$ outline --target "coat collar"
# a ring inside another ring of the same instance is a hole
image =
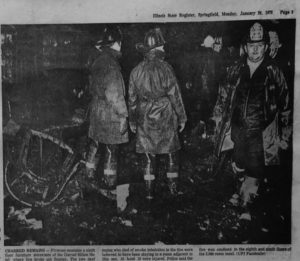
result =
[[[103,47],[100,49],[98,49],[100,53],[106,53],[114,57],[115,58],[120,58],[122,55],[122,53],[109,47]]]
[[[165,56],[165,52],[158,50],[153,50],[149,51],[149,52],[145,54],[145,58],[148,60],[153,60],[155,59],[164,60]]]
[[[270,63],[270,60],[266,55],[263,60],[257,69],[258,69]],[[242,67],[246,67],[248,66],[247,61],[247,57],[245,57],[247,56],[243,57],[241,61],[242,65]]]

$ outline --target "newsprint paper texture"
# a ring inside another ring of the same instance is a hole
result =
[[[291,0],[219,0],[111,1],[1,0],[0,14],[1,34],[1,137],[0,236],[0,261],[142,261],[219,260],[300,260],[299,186],[300,149],[299,142],[299,54],[299,2]],[[184,129],[178,135],[172,121]],[[130,123],[121,124],[121,120],[128,115]],[[143,118],[136,121],[135,108]],[[120,124],[125,132],[120,135]],[[137,135],[133,132],[138,123]]]

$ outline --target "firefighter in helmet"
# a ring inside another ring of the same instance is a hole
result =
[[[136,143],[136,152],[145,155],[144,178],[148,190],[147,198],[152,199],[151,187],[155,179],[155,167],[156,155],[164,154],[168,154],[168,169],[166,174],[168,182],[169,189],[172,195],[177,195],[178,172],[179,168],[178,161],[178,152],[181,148],[178,136],[178,131],[183,131],[187,119],[183,103],[179,86],[172,67],[164,60],[165,56],[164,46],[165,41],[161,31],[158,27],[146,33],[143,44],[137,44],[136,48],[144,54],[144,60],[139,63],[131,72],[129,84],[129,122],[132,132],[136,133],[137,138]]]
[[[289,141],[289,123],[291,122],[290,103],[288,87],[284,76],[282,72],[274,62],[268,57],[267,53],[269,40],[267,32],[261,23],[256,22],[250,28],[246,36],[243,46],[245,51],[245,55],[244,59],[230,70],[228,81],[234,92],[230,114],[231,130],[231,138],[234,143],[233,164],[234,171],[241,174],[244,178],[240,188],[240,204],[247,209],[249,204],[259,195],[259,188],[266,175],[266,171],[265,166],[280,165],[279,151],[287,149]],[[246,211],[245,214],[251,214]]]
[[[95,44],[96,55],[89,61],[90,79],[90,84],[89,88],[92,98],[90,105],[90,124],[88,134],[91,141],[87,155],[86,164],[87,176],[94,180],[95,176],[95,172],[97,168],[96,155],[100,144],[104,144],[105,152],[99,156],[104,156],[104,182],[107,187],[113,191],[116,187],[117,177],[118,150],[119,144],[128,142],[127,121],[128,113],[125,101],[125,86],[121,72],[121,68],[118,60],[121,56],[122,33],[118,27],[111,27],[104,30],[102,39]]]

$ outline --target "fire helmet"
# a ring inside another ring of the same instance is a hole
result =
[[[209,48],[213,48],[213,46],[215,42],[214,38],[210,35],[207,35],[202,44],[200,45],[203,47]]]
[[[271,58],[275,58],[278,52],[279,48],[281,48],[282,44],[281,43],[277,32],[275,31],[269,31],[270,44],[269,48],[270,50],[269,54]]]
[[[156,29],[152,29],[147,32],[144,39],[144,43],[140,43],[136,44],[136,48],[138,51],[147,52],[157,47],[163,46],[166,42],[164,39],[164,38],[160,29],[161,28],[154,28]]]
[[[117,26],[113,26],[109,27],[106,27],[103,32],[102,37],[101,39],[97,41],[96,45],[104,46],[108,46],[116,42],[121,42],[123,37],[120,28]]]
[[[245,44],[248,43],[262,42],[269,43],[269,37],[268,33],[265,29],[260,23],[257,22],[253,24],[248,31],[246,37],[245,35],[244,42]]]

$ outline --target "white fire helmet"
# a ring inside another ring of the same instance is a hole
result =
[[[275,58],[277,54],[278,50],[282,45],[280,42],[279,37],[276,31],[269,31],[270,45],[270,56],[271,58]]]
[[[263,27],[260,23],[256,22],[250,28],[250,29],[247,34],[245,39],[245,43],[252,43],[264,41],[264,42],[268,43],[268,38],[269,38],[267,33]]]
[[[213,46],[215,42],[214,38],[210,35],[207,35],[202,44],[200,45],[207,48],[213,48]]]

